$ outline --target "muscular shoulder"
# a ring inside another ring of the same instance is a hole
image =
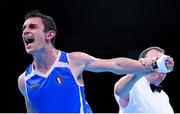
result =
[[[96,59],[94,57],[82,52],[71,52],[73,53],[69,53],[69,57],[70,61],[76,64],[82,64],[86,63],[91,62]]]
[[[25,78],[24,80],[25,74],[24,73],[22,74],[18,77],[18,87],[21,93],[25,96],[26,92],[25,94]]]

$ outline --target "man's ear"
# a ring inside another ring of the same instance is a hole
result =
[[[51,30],[47,32],[46,35],[47,35],[46,39],[49,40],[53,39],[54,38],[56,34],[54,30]]]

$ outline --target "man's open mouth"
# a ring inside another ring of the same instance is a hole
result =
[[[27,45],[34,42],[34,38],[29,36],[28,36],[24,38],[24,40]]]

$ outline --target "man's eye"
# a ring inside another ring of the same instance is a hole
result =
[[[31,25],[30,24],[29,28],[33,29],[37,27],[35,25]]]

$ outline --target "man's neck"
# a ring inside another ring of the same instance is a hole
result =
[[[54,63],[57,57],[58,53],[59,52],[55,49],[51,49],[53,50],[46,50],[42,52],[35,55],[33,55],[34,61],[33,60],[33,65],[34,69],[40,72],[45,73],[49,70]]]

